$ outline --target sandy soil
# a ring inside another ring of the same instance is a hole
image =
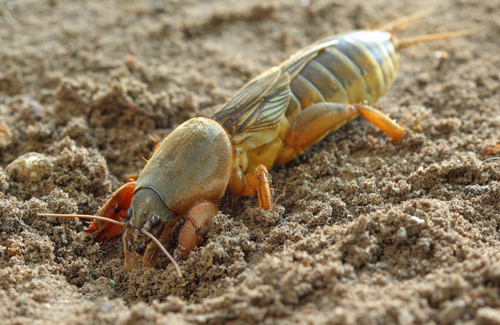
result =
[[[487,160],[496,154],[484,155],[499,142],[500,110],[500,3],[496,0],[442,0],[437,7],[433,1],[320,1],[143,1],[8,1],[0,1],[0,323],[7,324],[145,324],[157,322],[215,324],[500,324],[500,216],[500,160]],[[277,213],[260,213],[256,197],[225,197],[206,243],[179,264],[185,278],[179,279],[165,257],[161,257],[155,267],[124,272],[120,239],[98,245],[84,232],[85,222],[77,219],[36,218],[38,212],[93,214],[126,174],[139,173],[155,144],[147,134],[159,139],[188,118],[209,115],[250,78],[285,59],[289,55],[323,36],[382,24],[431,7],[435,10],[427,17],[395,32],[401,37],[468,28],[479,28],[477,35],[415,46],[402,53],[400,76],[389,93],[376,105],[405,126],[405,138],[396,144],[366,120],[357,119],[291,163],[271,170],[272,184],[278,194],[286,186],[286,196],[278,201]]]

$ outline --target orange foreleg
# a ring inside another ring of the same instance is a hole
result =
[[[115,191],[102,207],[98,211],[97,215],[118,221],[125,217],[128,209],[130,208],[133,196],[133,192],[137,182],[133,181],[124,184],[119,189]],[[124,227],[122,226],[103,221],[92,221],[87,231],[88,233],[92,233],[95,240],[99,242],[107,241],[120,235],[124,232]]]

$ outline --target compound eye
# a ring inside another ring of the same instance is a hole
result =
[[[128,220],[130,220],[132,216],[133,211],[132,208],[129,208],[126,213],[125,218]]]
[[[160,216],[157,214],[153,214],[150,219],[150,222],[151,226],[155,226],[159,223],[160,219]]]

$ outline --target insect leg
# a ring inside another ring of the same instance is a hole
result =
[[[122,237],[123,241],[124,259],[124,269],[127,273],[130,269],[130,252],[128,242],[128,238],[130,238],[131,234],[130,229],[127,228],[124,233]]]
[[[147,246],[143,256],[142,263],[143,267],[152,267],[155,259],[158,254],[157,247],[157,246],[154,242],[150,242]]]
[[[380,128],[394,139],[397,140],[401,138],[403,129],[382,112],[368,106],[334,103],[319,103],[311,106],[301,112],[294,121],[286,139],[282,150],[274,164],[283,164],[292,160],[301,154],[312,145],[322,139],[327,135],[335,131],[356,117],[360,114]]]
[[[246,175],[246,181],[249,186],[257,190],[260,208],[264,210],[269,210],[271,205],[272,197],[270,191],[267,168],[264,165],[260,164],[255,171],[251,173]]]
[[[402,134],[404,130],[401,126],[397,124],[385,114],[378,110],[372,107],[363,105],[355,105],[355,106],[359,113],[369,121],[374,124],[396,141],[400,140],[402,138]]]
[[[253,195],[257,190],[260,208],[268,211],[270,208],[272,198],[269,185],[268,174],[267,168],[263,164],[259,164],[254,171],[245,175],[241,172],[233,171],[233,175],[229,187],[233,195]]]
[[[150,242],[147,246],[142,259],[142,263],[143,267],[152,267],[154,262],[159,255],[160,254],[160,250],[158,249],[158,245],[154,242]],[[160,243],[161,243],[165,242],[167,238],[172,232],[172,227],[165,227],[161,232],[157,238]]]
[[[131,205],[134,190],[136,182],[135,181],[126,183],[113,193],[103,206],[98,211],[97,215],[118,221],[125,217],[126,212]],[[87,231],[88,233],[92,233],[95,241],[100,242],[106,241],[118,236],[123,233],[124,230],[123,226],[113,224],[113,223],[102,221],[92,221]]]
[[[185,223],[179,234],[179,250],[183,259],[187,258],[190,252],[203,243],[204,236],[207,234],[211,227],[213,218],[217,215],[219,211],[216,205],[211,202],[204,202],[199,204],[198,204],[191,209],[186,217]]]

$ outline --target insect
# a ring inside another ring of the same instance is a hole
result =
[[[126,270],[137,267],[140,257],[144,267],[150,266],[162,250],[182,277],[178,265],[162,244],[172,233],[181,219],[185,221],[179,232],[179,249],[183,257],[202,243],[211,226],[212,218],[218,214],[217,204],[228,188],[233,195],[252,195],[257,191],[260,208],[270,210],[271,197],[267,176],[267,168],[291,161],[311,146],[359,115],[363,116],[395,140],[402,139],[403,129],[386,115],[371,106],[388,91],[395,79],[399,68],[399,50],[417,43],[431,40],[468,35],[475,31],[460,31],[398,40],[391,32],[380,30],[352,32],[325,38],[301,50],[278,66],[272,68],[248,82],[234,97],[208,118],[198,117],[184,122],[163,140],[137,179],[121,186],[98,212],[97,216],[42,214],[38,216],[94,218],[88,230],[99,243],[122,234]]]

